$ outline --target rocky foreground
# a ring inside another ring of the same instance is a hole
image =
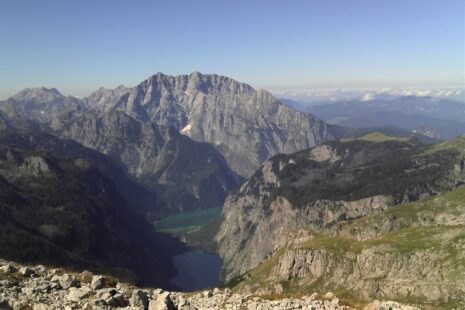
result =
[[[142,289],[123,283],[118,282],[112,278],[99,275],[94,275],[88,271],[80,273],[67,273],[60,269],[52,269],[41,266],[24,266],[5,261],[0,261],[0,309],[29,310],[68,309],[139,309],[162,310],[241,309],[312,309],[317,310],[322,309],[331,310],[356,308],[341,304],[338,298],[329,292],[322,297],[316,293],[299,298],[284,298],[270,300],[260,296],[233,293],[230,289],[215,289],[192,293],[168,292],[161,289]],[[399,309],[412,310],[417,308],[404,306],[394,302],[380,302],[376,301],[364,308],[376,310],[389,309]]]

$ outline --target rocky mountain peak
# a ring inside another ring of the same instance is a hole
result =
[[[107,89],[103,87],[100,88],[84,99],[85,102],[94,108],[101,109],[105,109],[105,103],[114,101],[121,96],[129,92],[130,88],[123,85],[121,85],[114,89]]]
[[[45,103],[49,103],[54,102],[58,100],[63,100],[65,98],[57,89],[53,88],[39,87],[34,88],[27,88],[21,91],[17,94],[10,98],[20,102],[32,102],[30,101]]]
[[[333,139],[333,135],[325,123],[309,114],[296,111],[282,104],[271,94],[263,90],[255,90],[252,86],[221,75],[194,72],[188,75],[169,76],[158,72],[131,89],[125,88],[110,90],[100,90],[83,100],[98,111],[121,110],[138,120],[151,122],[160,126],[172,127],[199,142],[206,142],[214,145],[217,150],[221,152],[232,169],[241,176],[249,176],[269,157],[278,153],[289,153],[310,147],[329,139]]]
[[[72,97],[65,97],[55,89],[38,88],[25,90],[9,100],[0,103],[0,107],[10,119],[19,118],[38,121],[42,123],[51,123],[53,129],[62,128],[67,121],[86,111],[107,112],[114,110],[122,111],[138,121],[149,122],[159,126],[172,127],[196,141],[210,143],[222,154],[234,172],[244,177],[250,176],[268,158],[279,153],[289,153],[311,147],[334,137],[331,127],[310,114],[297,111],[284,105],[271,94],[263,90],[256,90],[251,86],[228,77],[214,74],[204,74],[197,71],[187,75],[172,76],[159,73],[153,75],[136,86],[131,88],[120,86],[114,89],[101,88],[82,100]]]
[[[53,120],[56,115],[68,111],[79,110],[86,108],[86,104],[81,100],[72,96],[65,96],[56,89],[54,88],[39,87],[35,88],[27,88],[7,100],[0,103],[0,108],[9,118],[17,121],[21,120],[25,120],[43,122],[48,122]]]
[[[158,90],[165,89],[169,91],[180,92],[187,94],[191,94],[194,92],[198,92],[204,94],[214,94],[218,95],[224,93],[232,93],[236,94],[247,93],[252,93],[256,91],[251,86],[228,77],[214,74],[204,74],[196,71],[188,75],[184,75],[172,76],[161,73],[156,73],[140,84],[140,85],[149,89],[156,89]]]

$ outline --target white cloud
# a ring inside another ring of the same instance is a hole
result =
[[[363,95],[361,99],[361,100],[365,102],[374,100],[375,99],[375,95],[374,97],[373,93],[367,93]]]
[[[442,89],[438,91],[437,91],[436,95],[439,96],[444,97],[448,97],[456,95],[461,95],[459,94],[463,91],[459,90],[458,91],[456,90],[446,89]]]
[[[426,96],[430,95],[432,91],[427,89],[422,89],[424,90],[418,89],[416,91],[416,96]]]
[[[342,101],[359,100],[365,102],[369,102],[378,99],[388,100],[392,97],[403,96],[413,96],[422,97],[427,96],[441,98],[449,98],[462,101],[465,101],[465,89],[461,88],[419,88],[384,87],[386,88],[370,89],[325,89],[292,89],[276,91],[273,93],[280,97],[287,98],[306,103],[315,103],[319,104],[325,102]]]

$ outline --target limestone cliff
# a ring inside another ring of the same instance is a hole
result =
[[[223,221],[218,226],[215,239],[218,246],[218,251],[224,260],[224,270],[227,280],[240,275],[257,266],[269,255],[289,242],[289,233],[300,228],[311,229],[317,231],[330,227],[337,226],[340,221],[354,219],[381,211],[393,205],[414,200],[437,193],[441,190],[453,188],[464,181],[464,173],[462,166],[465,150],[463,137],[456,140],[454,146],[425,146],[413,141],[397,141],[373,142],[356,140],[344,142],[332,142],[304,151],[289,155],[279,155],[272,158],[239,189],[227,198],[222,216]]]
[[[285,292],[296,294],[310,289],[343,291],[342,296],[350,296],[361,300],[382,299],[391,299],[402,302],[413,302],[425,307],[429,306],[440,309],[462,309],[465,305],[465,264],[465,187],[463,186],[451,192],[410,203],[393,207],[380,213],[355,220],[344,221],[318,232],[299,228],[288,235],[288,242],[257,267],[243,276],[243,282],[236,288],[246,291],[262,291],[274,292],[279,288]]]
[[[152,210],[152,214],[159,211],[163,213],[183,211],[193,209],[215,207],[221,206],[229,190],[238,186],[240,179],[227,165],[225,160],[219,152],[209,144],[196,142],[181,134],[172,127],[164,127],[148,122],[139,121],[120,111],[111,110],[105,113],[84,113],[70,119],[57,131],[62,137],[74,140],[85,146],[99,151],[110,156],[127,168],[129,173],[165,201],[166,210]]]

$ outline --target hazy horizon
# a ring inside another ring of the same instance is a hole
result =
[[[188,2],[178,1],[91,1],[65,2],[56,0],[46,1],[19,1],[5,0],[0,3],[0,34],[3,54],[0,60],[0,98],[5,99],[28,87],[54,87],[64,94],[84,97],[100,87],[113,88],[119,85],[133,86],[158,71],[170,75],[188,74],[195,71],[225,75],[258,88],[275,92],[281,90],[360,89],[409,88],[429,89],[440,88],[458,88],[465,83],[464,71],[465,5],[462,0],[452,0],[447,2],[410,0],[377,2],[362,0],[351,1],[350,5],[335,1],[295,1],[291,4],[280,1],[240,1],[228,2],[208,1]]]
[[[370,101],[377,96],[387,95],[392,96],[425,96],[451,98],[465,102],[465,85],[440,85],[429,87],[425,86],[397,87],[348,87],[344,88],[338,87],[319,87],[316,85],[304,86],[271,88],[259,87],[250,83],[246,83],[257,89],[263,89],[282,99],[292,99],[304,103],[310,103],[314,101],[325,101],[329,102],[333,101],[359,99],[363,101]],[[72,96],[78,98],[84,98],[101,88],[108,89],[114,89],[118,87],[126,87],[131,88],[136,86],[151,76],[148,76],[133,85],[127,85],[121,84],[108,87],[102,86],[90,90],[86,93],[82,95],[77,95],[74,93],[68,93],[54,86],[44,85],[39,85],[26,87],[5,98],[0,98],[0,100],[5,100],[26,89],[42,88],[51,89],[55,89],[65,96]],[[206,75],[214,74],[221,75],[216,73],[200,73]],[[367,96],[372,96],[373,98],[366,100]],[[160,72],[154,74],[161,73],[165,75],[170,75]],[[185,74],[187,75],[192,74],[192,72]],[[235,79],[239,82],[246,82]]]

